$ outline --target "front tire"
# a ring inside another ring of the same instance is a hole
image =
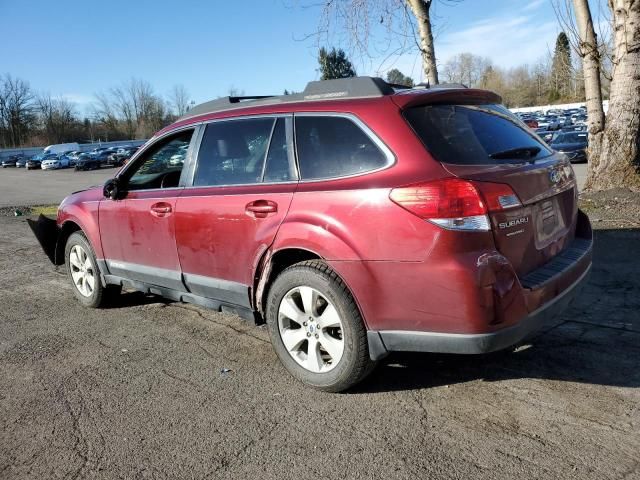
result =
[[[267,297],[266,317],[271,341],[280,360],[288,371],[296,378],[312,388],[330,392],[339,392],[350,388],[365,378],[376,366],[369,356],[366,329],[355,300],[342,280],[326,263],[318,260],[297,263],[283,271],[272,284]]]
[[[91,308],[98,308],[104,306],[112,297],[120,292],[121,287],[103,287],[101,280],[101,276],[93,250],[85,236],[82,232],[75,232],[68,237],[65,249],[65,262],[67,273],[72,285],[72,289],[75,296],[82,305]]]

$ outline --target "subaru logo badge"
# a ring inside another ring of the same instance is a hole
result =
[[[561,175],[559,171],[555,169],[551,169],[549,172],[549,178],[552,183],[554,183],[554,184],[559,182],[561,178]]]

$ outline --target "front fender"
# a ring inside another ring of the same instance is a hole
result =
[[[78,226],[87,238],[94,251],[96,258],[101,260],[104,256],[103,253],[98,221],[98,215],[99,201],[85,201],[77,203],[67,204],[61,205],[61,209],[58,215],[58,225],[62,232],[68,231],[67,224],[72,223]],[[58,241],[66,241],[65,235],[61,235]],[[64,249],[64,245],[60,246]]]

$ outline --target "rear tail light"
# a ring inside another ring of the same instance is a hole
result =
[[[456,178],[448,178],[431,182],[421,183],[393,189],[390,194],[390,199],[398,205],[421,218],[447,229],[457,230],[486,231],[490,230],[489,212],[501,211],[522,205],[509,185],[484,182],[473,182]]]

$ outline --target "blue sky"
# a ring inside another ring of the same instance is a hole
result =
[[[148,80],[159,94],[167,94],[174,84],[183,84],[197,103],[227,93],[232,86],[249,94],[280,94],[284,89],[301,90],[307,81],[318,78],[315,39],[302,40],[317,28],[320,13],[317,8],[302,8],[318,1],[306,0],[253,0],[232,2],[220,0],[184,0],[180,1],[120,0],[97,1],[89,0],[0,0],[0,30],[4,39],[0,44],[0,74],[9,73],[29,81],[34,89],[65,97],[78,103],[81,113],[96,94],[133,77]],[[436,51],[440,64],[455,53],[468,52],[489,57],[498,65],[507,67],[534,62],[552,49],[559,28],[549,0],[467,0],[452,7],[439,2],[435,7]],[[386,61],[379,57],[363,62],[354,59],[359,74],[375,74],[395,66],[417,79],[420,75],[420,61],[415,53]]]

